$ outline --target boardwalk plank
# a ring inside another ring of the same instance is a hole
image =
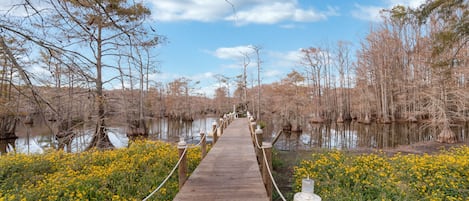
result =
[[[243,201],[247,200],[254,201],[265,201],[269,200],[263,183],[250,137],[247,120],[244,117],[236,120],[224,131],[224,133],[186,182],[183,187],[173,200],[178,201]]]

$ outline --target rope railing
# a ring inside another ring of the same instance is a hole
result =
[[[277,193],[283,201],[286,201],[286,199],[278,187],[278,186],[273,176],[270,167],[268,159],[267,161],[267,156],[265,150],[266,148],[262,146],[259,146],[259,142],[256,131],[254,129],[251,125],[249,125],[250,129],[251,135],[254,135],[255,143],[254,143],[256,148],[260,150],[262,150],[263,160],[264,161],[260,161],[260,163],[264,163],[265,166],[273,185],[275,188]],[[251,122],[250,118],[248,118],[249,122],[251,123]],[[248,115],[249,117],[250,117],[250,115]],[[260,129],[259,127],[258,129]]]
[[[170,172],[163,181],[159,184],[157,188],[151,192],[148,196],[143,199],[142,201],[146,201],[162,188],[166,183],[172,176],[181,163],[186,154],[189,147],[190,146],[184,145],[185,147],[182,154],[180,156],[178,160],[178,161]],[[225,118],[221,119],[220,124],[217,124],[212,130],[212,132],[214,136],[217,135],[217,129],[221,128],[220,127],[220,126],[224,126],[225,121],[230,122],[225,119]],[[190,145],[191,148],[195,147],[200,146],[207,137],[207,136],[208,135],[204,134],[198,143],[194,145]],[[233,115],[230,114],[225,117],[227,118],[233,118]]]
[[[203,140],[206,139],[206,135],[203,135],[202,138],[200,138],[199,142],[197,144],[191,145],[191,148],[194,147],[200,146],[201,145]]]
[[[189,146],[186,146],[186,147],[183,152],[183,153],[178,160],[178,161],[175,165],[171,171],[158,187],[153,191],[145,198],[141,201],[145,201],[148,199],[161,189],[164,185],[174,173],[177,168],[181,162],[185,155]],[[202,141],[206,138],[206,135],[203,135],[198,144],[192,145],[190,145],[190,148],[196,147],[201,145]]]
[[[165,184],[174,173],[177,168],[181,162],[184,157],[186,153],[188,148],[187,149],[187,145],[183,153],[174,167],[168,175],[159,186],[146,197],[141,201],[145,201],[147,200],[162,188],[164,184]]]
[[[281,192],[274,178],[270,169],[270,167],[266,157],[265,149],[263,147],[262,149],[263,155],[265,166],[266,166],[271,180],[278,194],[281,198],[283,201],[287,201],[286,200],[284,196]]]

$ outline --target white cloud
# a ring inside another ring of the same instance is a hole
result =
[[[188,79],[194,82],[207,80],[210,79],[214,78],[214,75],[216,75],[212,72],[205,72],[201,73],[193,75],[188,75],[169,73],[163,73],[153,74],[150,76],[150,80],[154,80],[158,82],[167,83],[171,82],[179,78],[181,78],[183,77]]]
[[[229,16],[224,19],[234,21],[239,24],[247,24],[251,23],[264,24],[273,24],[285,21],[304,22],[310,22],[315,21],[324,20],[328,17],[324,13],[318,12],[312,9],[305,10],[298,7],[298,5],[295,1],[291,1],[283,2],[284,1],[273,2],[269,1],[255,6],[249,9],[239,11],[235,14]]]
[[[278,52],[272,51],[268,53],[269,56],[273,62],[270,63],[272,63],[274,67],[281,67],[288,68],[295,67],[299,65],[301,60],[301,49],[297,49],[299,50],[295,50],[286,52]]]
[[[203,73],[198,74],[191,76],[188,77],[188,78],[194,81],[200,81],[214,78],[214,76],[215,74],[211,72],[205,72]]]
[[[28,69],[29,73],[33,74],[35,76],[40,77],[51,76],[51,72],[44,68],[37,65],[33,65],[29,68]]]
[[[198,94],[202,94],[206,96],[206,97],[213,98],[215,93],[215,91],[218,87],[218,85],[216,84],[212,84],[210,85],[206,85],[202,86],[199,88],[195,89],[194,93]]]
[[[395,6],[400,5],[406,7],[414,8],[418,8],[421,4],[425,3],[425,0],[383,0],[383,5],[381,6],[364,5],[356,4],[354,5],[355,9],[352,12],[352,16],[358,19],[367,21],[378,22],[382,21],[381,15],[380,12],[384,9],[390,9],[394,7]]]
[[[241,69],[242,67],[242,65],[238,64],[230,63],[232,64],[222,64],[221,67],[227,69]]]
[[[179,77],[183,77],[182,76],[170,73],[160,72],[162,73],[154,74],[151,76],[150,80],[155,80],[157,82],[162,82],[164,83],[169,82]]]
[[[310,22],[324,20],[329,16],[337,14],[335,8],[329,7],[327,11],[317,11],[311,8],[305,9],[300,6],[296,0],[242,0],[238,1],[208,0],[183,0],[179,1],[171,0],[146,0],[152,5],[153,19],[161,21],[186,21],[184,20],[195,21],[210,22],[223,20],[232,21],[239,25],[254,23],[261,24],[273,24],[283,22]]]
[[[274,79],[278,78],[278,77],[283,75],[284,73],[281,72],[281,71],[273,69],[274,70],[268,70],[266,71],[262,74],[264,78],[276,78]]]
[[[204,72],[199,74],[191,75],[187,75],[171,73],[159,73],[150,75],[150,80],[154,80],[156,82],[160,82],[165,85],[175,80],[183,77],[188,79],[191,80],[191,84],[195,84],[197,81],[198,83],[197,85],[193,85],[190,87],[195,87],[192,92],[193,93],[205,94],[206,96],[211,97],[212,97],[217,86],[217,85],[214,84],[215,80],[214,76],[216,75],[212,72]],[[115,88],[119,88],[121,87],[117,87]]]
[[[364,6],[357,4],[355,4],[355,8],[357,9],[352,11],[352,16],[358,19],[368,21],[376,22],[380,22],[382,19],[381,20],[381,15],[380,13],[383,8],[384,7],[372,6]]]
[[[147,0],[152,4],[153,10],[153,16],[156,20],[165,21],[179,21],[188,20],[209,22],[210,21],[214,21],[223,17],[226,13],[231,11],[231,6],[224,1],[202,0],[177,0],[179,1],[171,0]]]
[[[242,59],[244,56],[244,54],[249,54],[253,53],[252,45],[245,45],[243,46],[227,47],[223,47],[216,49],[213,53],[214,56],[221,59],[236,59],[234,60]]]
[[[413,9],[417,8],[424,3],[425,3],[425,0],[390,0],[389,5],[390,5],[389,8],[390,8],[397,5],[401,5],[406,7],[415,8]]]

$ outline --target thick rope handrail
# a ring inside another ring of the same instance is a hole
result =
[[[154,194],[160,190],[161,188],[169,179],[174,173],[177,168],[184,157],[187,151],[188,148],[187,145],[183,152],[181,156],[176,164],[172,170],[159,186],[146,197],[141,201],[145,201],[147,200]]]
[[[268,162],[266,158],[265,148],[262,148],[263,155],[264,161],[265,164],[268,171],[269,175],[276,190],[279,195],[282,199],[284,201],[286,201],[285,197],[283,195],[279,189],[274,178],[273,177],[272,173],[269,166]]]
[[[200,146],[202,142],[206,137],[205,133],[202,138],[201,138],[197,144],[191,145],[190,144],[191,148],[194,147]]]
[[[147,200],[162,188],[162,187],[169,179],[174,173],[177,168],[185,155],[189,147],[190,146],[186,146],[181,156],[178,161],[175,165],[171,171],[168,175],[159,186],[146,197],[141,201],[145,201]],[[201,144],[205,137],[206,140],[207,134],[206,134],[200,139],[199,143],[195,144],[196,145],[191,145],[191,147],[195,147],[201,145]],[[219,123],[213,130],[212,128],[212,132],[215,136],[216,134],[216,130],[223,124]],[[225,121],[224,119],[223,122]]]
[[[188,148],[190,147],[186,146],[183,153],[176,164],[172,170],[162,183],[151,193],[145,198],[141,201],[145,201],[151,197],[154,193],[158,192],[161,188],[169,179],[172,176],[179,165],[186,153]],[[201,145],[202,142],[205,137],[206,139],[206,135],[204,135],[200,140],[198,144],[192,145],[191,146],[191,147],[195,147]]]
[[[279,189],[274,178],[273,177],[272,173],[270,169],[269,164],[266,157],[265,149],[264,147],[260,147],[258,141],[257,135],[251,131],[254,135],[255,141],[256,141],[255,143],[257,148],[262,150],[264,162],[268,171],[270,178],[271,179],[274,186],[277,192],[282,199],[284,201],[286,201],[285,197],[283,195]],[[250,130],[253,130],[251,127]]]
[[[258,139],[254,129],[253,129],[251,125],[249,125],[250,129],[251,135],[254,135],[256,147],[259,149],[261,149],[263,148],[259,146]]]

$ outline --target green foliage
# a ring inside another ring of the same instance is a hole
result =
[[[272,166],[274,170],[281,168],[284,168],[286,165],[284,161],[280,159],[278,151],[276,149],[272,149]]]
[[[469,194],[467,188],[469,182],[469,147],[462,147],[448,151],[444,151],[436,155],[402,155],[398,154],[392,157],[379,154],[359,155],[349,155],[339,151],[334,151],[318,154],[313,154],[311,160],[303,160],[299,166],[295,167],[294,174],[294,188],[296,192],[301,191],[301,179],[309,176],[315,180],[315,193],[319,195],[325,200],[468,200]]]
[[[265,129],[265,128],[267,124],[267,123],[263,121],[259,121],[258,124],[259,125],[261,129]]]
[[[422,5],[419,9],[409,12],[413,13],[420,23],[423,24],[434,15],[436,19],[441,20],[443,25],[443,29],[436,34],[434,40],[435,46],[433,52],[433,56],[439,55],[452,48],[456,46],[457,47],[458,41],[467,41],[466,37],[469,35],[469,5],[467,0],[431,0]]]
[[[43,154],[34,155],[12,154],[0,157],[0,200],[124,200],[140,200],[145,197],[159,185],[175,165],[178,159],[178,152],[176,146],[161,142],[139,141],[131,144],[130,148],[104,151],[91,150],[92,151],[75,154],[66,153],[61,151],[53,151]],[[172,176],[162,189],[153,196],[151,200],[172,200],[178,191],[177,174]],[[190,148],[188,152],[188,162],[189,172],[193,171],[200,161],[200,148]]]

